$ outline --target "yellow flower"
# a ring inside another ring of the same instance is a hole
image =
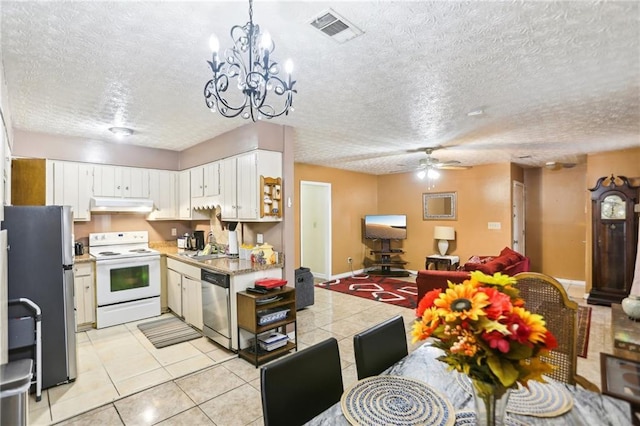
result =
[[[471,278],[481,283],[490,284],[500,286],[506,286],[516,284],[517,280],[513,277],[497,272],[492,276],[484,274],[480,271],[472,271],[470,274]]]
[[[487,294],[478,291],[473,282],[465,281],[464,283],[457,285],[450,284],[449,288],[438,297],[433,303],[437,308],[437,314],[444,317],[445,322],[454,322],[456,319],[477,321],[480,316],[485,316],[486,314],[483,310],[489,303]]]
[[[439,317],[436,315],[436,311],[434,307],[426,309],[422,317],[422,321],[415,321],[412,328],[412,337],[413,335],[412,343],[415,343],[419,340],[423,340],[431,336],[431,335],[440,323]]]
[[[532,313],[523,308],[519,307],[513,307],[513,313],[519,316],[522,320],[530,329],[530,333],[527,339],[532,343],[545,343],[545,335],[547,331],[546,326],[545,328],[546,323],[541,315]]]

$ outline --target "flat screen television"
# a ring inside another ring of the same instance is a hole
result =
[[[364,221],[364,238],[369,239],[378,239],[401,240],[407,238],[406,219],[406,215],[366,215]]]

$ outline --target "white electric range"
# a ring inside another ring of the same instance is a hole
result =
[[[160,253],[148,247],[148,231],[132,231],[126,232],[89,233],[89,253],[96,261],[96,288],[97,310],[96,327],[102,328],[160,315]]]

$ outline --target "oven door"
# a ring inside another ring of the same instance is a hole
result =
[[[160,274],[160,256],[140,256],[140,257],[100,260],[96,261],[96,273],[97,305],[102,306],[123,302],[159,296],[161,283]]]

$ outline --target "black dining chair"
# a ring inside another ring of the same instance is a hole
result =
[[[343,383],[338,344],[336,338],[330,338],[324,341],[268,364],[261,369],[261,393],[263,412],[263,419],[265,426],[274,426],[301,425],[340,401],[343,390]]]
[[[354,350],[358,380],[371,376],[379,374],[398,361],[408,355],[407,340],[407,334],[405,329],[403,317],[398,315],[387,320],[369,329],[354,335]]]

